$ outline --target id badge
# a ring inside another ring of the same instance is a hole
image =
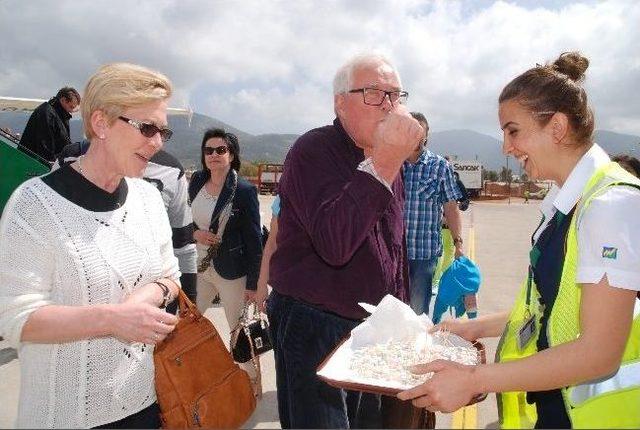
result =
[[[517,335],[517,346],[521,352],[529,343],[533,338],[537,330],[537,325],[535,315],[530,315],[525,321],[519,329]]]

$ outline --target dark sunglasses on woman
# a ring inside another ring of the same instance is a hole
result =
[[[204,146],[203,151],[205,155],[212,155],[214,152],[219,155],[223,155],[229,152],[229,148],[226,146],[219,146],[217,147],[205,147]]]
[[[170,129],[166,128],[160,128],[153,124],[134,120],[123,116],[119,116],[119,119],[125,122],[138,129],[142,135],[148,138],[154,137],[156,133],[160,133],[161,141],[166,142],[171,138],[173,133]]]

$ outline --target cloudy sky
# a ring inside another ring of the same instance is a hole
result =
[[[210,115],[249,133],[298,133],[333,120],[331,84],[335,69],[353,54],[374,50],[392,58],[409,93],[409,108],[426,113],[434,131],[464,128],[499,136],[495,101],[502,87],[517,74],[538,63],[554,60],[562,51],[579,50],[591,60],[585,83],[596,113],[597,127],[640,136],[640,3],[635,1],[522,1],[316,0],[244,0],[240,1],[170,0],[123,1],[119,0],[0,0],[0,96],[48,98],[66,83],[81,89],[89,76],[104,62],[131,61],[161,70],[171,78],[177,91],[171,105],[178,107],[190,106],[194,111]]]

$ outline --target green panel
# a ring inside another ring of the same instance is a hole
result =
[[[15,144],[7,140],[4,136],[0,135],[0,214],[6,203],[14,190],[22,183],[32,177],[41,175],[49,172],[49,167],[42,164],[42,163],[16,148]]]

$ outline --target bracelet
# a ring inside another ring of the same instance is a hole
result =
[[[163,295],[162,300],[163,298],[162,304],[158,307],[162,308],[166,308],[167,306],[173,299],[171,295],[171,291],[169,287],[164,283],[157,280],[153,282],[158,285],[162,290]]]
[[[453,239],[453,244],[456,245],[459,243],[461,246],[463,243],[463,239],[459,236],[457,236],[457,237]]]

